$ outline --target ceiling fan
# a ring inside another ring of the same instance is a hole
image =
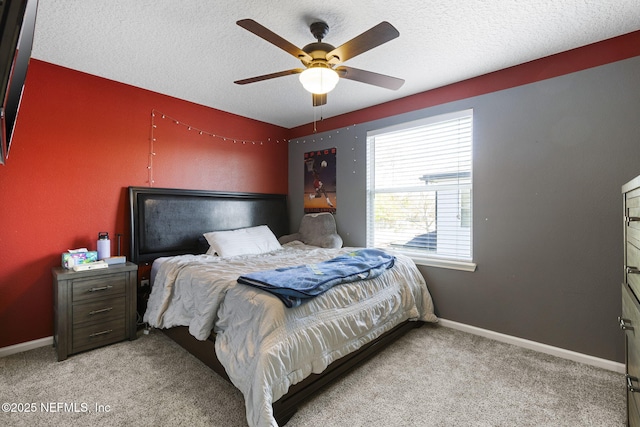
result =
[[[402,79],[342,65],[336,66],[358,55],[385,43],[399,36],[399,32],[389,23],[384,21],[336,48],[322,41],[329,31],[329,25],[323,22],[315,22],[310,25],[310,30],[317,41],[309,44],[300,49],[294,45],[252,19],[237,20],[238,25],[298,58],[306,68],[297,68],[235,81],[234,83],[242,85],[294,74],[300,74],[299,78],[305,89],[312,93],[314,107],[326,104],[327,100],[327,93],[333,89],[340,78],[352,80],[393,90],[399,89],[404,83]]]

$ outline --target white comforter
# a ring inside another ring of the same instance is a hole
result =
[[[287,393],[290,386],[299,382],[312,373],[320,373],[333,361],[355,350],[407,319],[435,322],[432,300],[422,276],[409,258],[398,255],[394,267],[375,279],[337,286],[296,308],[288,308],[276,297],[261,290],[236,283],[239,276],[250,272],[325,261],[355,248],[328,249],[306,246],[296,242],[268,254],[222,258],[205,255],[185,255],[164,260],[156,275],[144,320],[154,327],[188,326],[192,335],[201,340],[205,340],[213,329],[216,333],[216,354],[233,383],[245,396],[247,422],[252,426],[276,426],[271,404]]]

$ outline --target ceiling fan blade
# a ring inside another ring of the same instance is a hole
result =
[[[301,73],[304,69],[296,68],[297,69],[292,69],[284,71],[273,73],[235,81],[234,83],[241,85],[275,78],[295,74]]]
[[[341,78],[357,81],[393,90],[397,90],[406,82],[402,79],[355,68],[345,66],[341,66],[335,69],[335,70]]]
[[[331,51],[325,56],[329,63],[334,64],[344,62],[360,54],[385,43],[399,36],[399,31],[388,22],[384,21]]]
[[[312,97],[313,107],[324,105],[327,103],[327,94],[312,94]]]
[[[310,56],[299,48],[275,33],[255,21],[251,19],[238,20],[236,24],[278,47],[299,59],[304,59],[308,61],[312,60],[311,56]]]

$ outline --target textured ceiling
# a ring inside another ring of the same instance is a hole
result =
[[[33,58],[288,128],[414,94],[640,29],[640,0],[635,0],[406,0],[337,1],[333,0],[259,1],[165,0],[39,0]],[[322,20],[331,27],[324,41],[337,47],[384,20],[398,28],[399,37],[346,62],[349,66],[406,79],[401,90],[394,91],[342,79],[323,107],[312,107],[310,94],[303,89],[296,75],[240,86],[234,80],[300,67],[299,60],[234,24],[244,18],[252,18],[300,48],[314,40],[308,28],[313,21]]]

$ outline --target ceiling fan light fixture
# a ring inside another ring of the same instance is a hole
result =
[[[303,71],[299,76],[299,79],[305,89],[314,94],[325,94],[334,89],[339,80],[339,77],[337,72],[324,64],[319,64],[316,66],[312,66]]]

